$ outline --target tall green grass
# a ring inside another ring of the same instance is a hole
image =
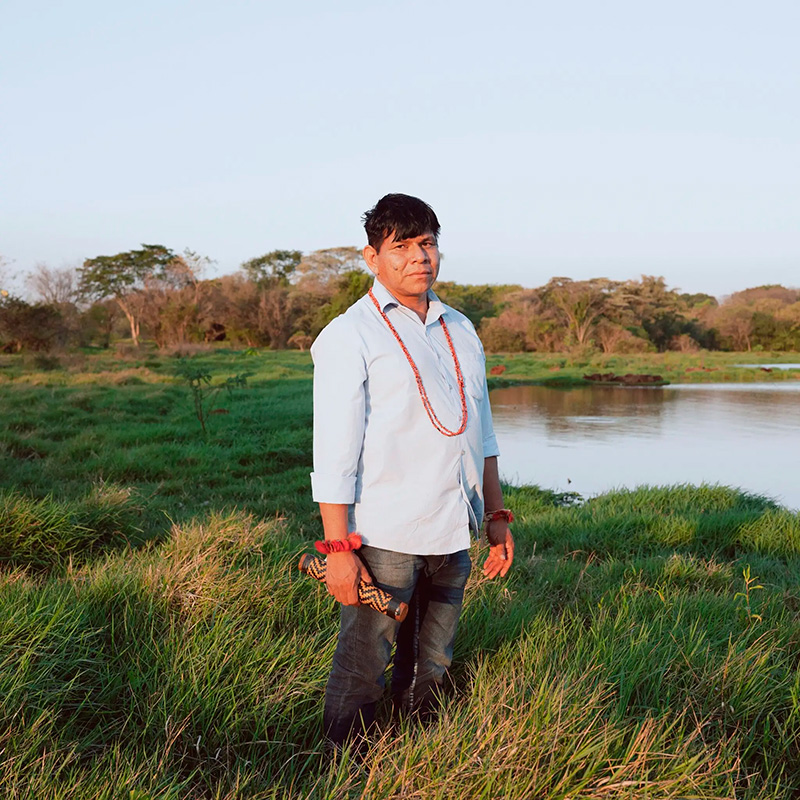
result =
[[[297,557],[320,532],[308,485],[310,462],[310,372],[303,356],[247,356],[251,384],[210,419],[207,441],[199,428],[188,392],[170,374],[171,361],[151,362],[152,383],[114,383],[113,369],[64,373],[49,386],[14,378],[0,388],[0,796],[20,798],[512,798],[791,798],[800,795],[800,517],[764,498],[717,486],[640,487],[580,502],[577,497],[528,487],[508,487],[508,505],[516,511],[517,562],[506,582],[487,581],[473,570],[456,647],[452,692],[431,724],[388,724],[388,709],[380,709],[383,725],[364,762],[325,755],[320,730],[321,704],[337,626],[336,609],[324,591],[296,571]],[[224,353],[205,357],[220,379],[237,372],[242,356]]]
[[[100,484],[93,487],[87,496],[75,502],[60,502],[49,496],[37,499],[0,489],[0,564],[25,566],[44,569],[65,563],[71,559],[83,560],[101,550],[111,548],[130,540],[139,532],[135,522],[139,511],[131,496],[131,490]]]

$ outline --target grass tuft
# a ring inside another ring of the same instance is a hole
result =
[[[62,565],[74,559],[85,559],[102,550],[118,546],[139,532],[135,522],[140,510],[133,501],[131,490],[101,483],[92,488],[88,495],[77,501],[60,502],[49,496],[38,500],[16,492],[0,491],[0,561],[10,565],[44,569]]]

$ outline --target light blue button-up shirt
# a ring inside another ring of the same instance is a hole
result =
[[[444,316],[464,377],[468,419],[464,433],[448,437],[435,430],[422,403],[413,371],[398,342],[368,295],[326,326],[311,348],[314,365],[314,470],[311,474],[313,498],[317,502],[349,505],[349,529],[360,533],[365,544],[398,552],[425,555],[453,553],[469,546],[469,527],[476,531],[483,514],[483,458],[498,455],[488,396],[483,348],[470,321],[429,292],[429,306],[426,321],[399,303],[376,279],[373,294],[399,334],[415,362],[434,412],[445,427],[455,432],[461,425],[461,405],[452,357],[439,320]]]

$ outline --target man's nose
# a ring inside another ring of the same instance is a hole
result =
[[[429,260],[427,250],[418,243],[412,243],[410,246],[410,259],[415,262],[419,262],[420,261],[425,262]]]

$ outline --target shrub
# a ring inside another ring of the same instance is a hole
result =
[[[0,345],[4,344],[6,349],[13,351],[26,350],[43,351],[65,343],[68,333],[60,311],[56,306],[39,303],[31,304],[12,296],[0,297]]]

